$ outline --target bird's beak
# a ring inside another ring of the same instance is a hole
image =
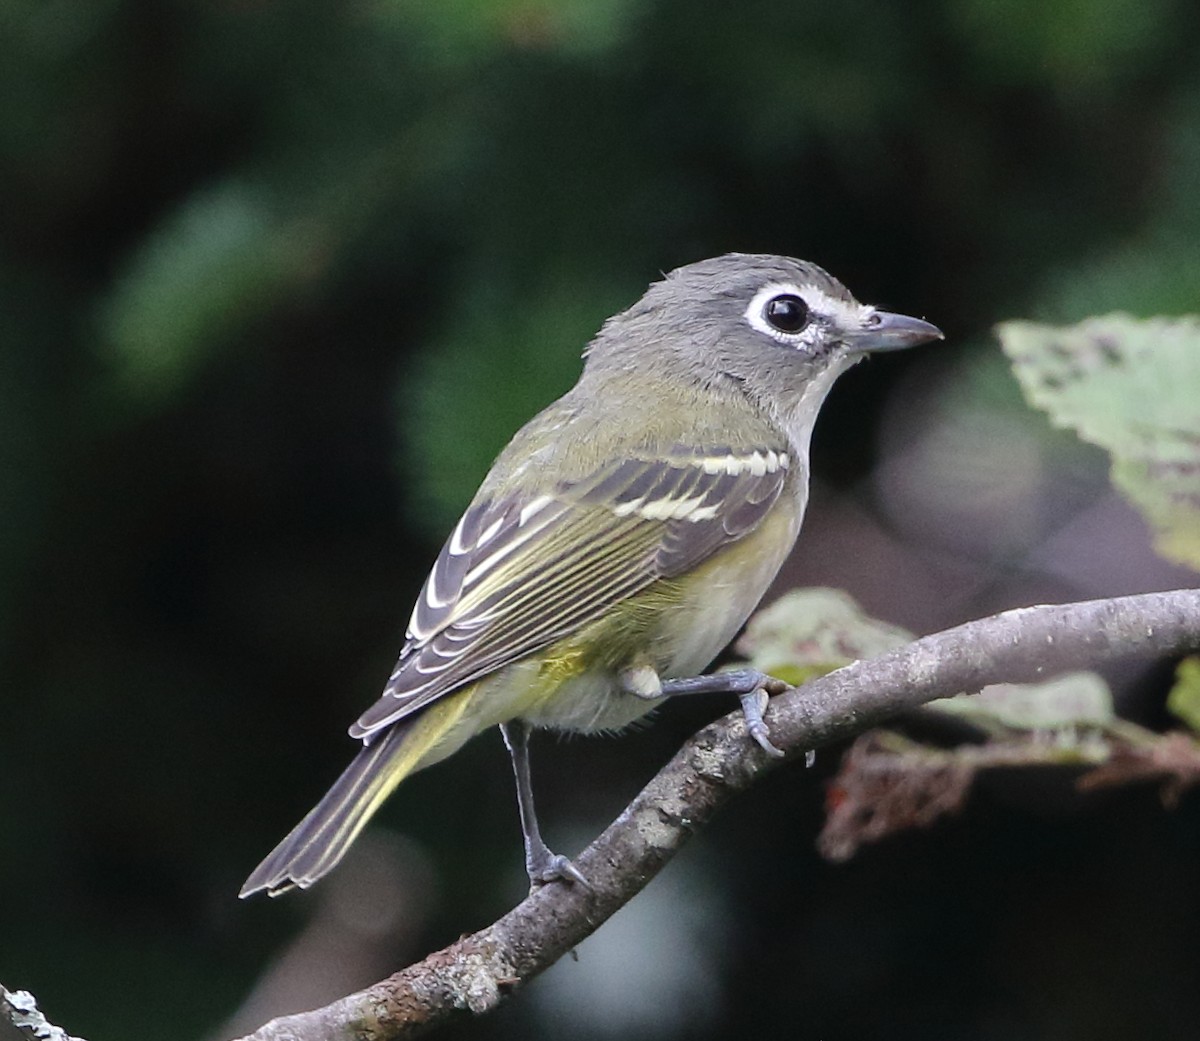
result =
[[[945,339],[943,333],[933,324],[911,316],[883,311],[874,311],[862,328],[845,336],[845,342],[852,353],[863,353],[898,350],[935,340]]]

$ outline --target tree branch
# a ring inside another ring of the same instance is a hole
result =
[[[63,1030],[49,1023],[37,1006],[35,998],[27,991],[10,991],[0,984],[0,1041],[84,1041],[69,1035]]]
[[[694,735],[597,840],[574,860],[593,885],[593,892],[559,883],[542,886],[498,921],[370,987],[319,1010],[276,1019],[240,1041],[384,1041],[412,1037],[455,1016],[483,1013],[582,941],[645,886],[682,845],[732,797],[776,765],[747,735],[739,712],[717,721]],[[898,712],[932,700],[996,683],[1034,681],[1061,671],[1123,657],[1176,655],[1200,646],[1200,590],[1181,590],[1098,601],[1018,609],[929,636],[875,659],[858,662],[772,699],[767,715],[772,741],[792,758],[818,746],[862,732]]]

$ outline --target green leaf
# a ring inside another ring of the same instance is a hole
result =
[[[1200,656],[1190,656],[1180,662],[1176,671],[1176,680],[1168,695],[1166,704],[1169,711],[1189,727],[1193,732],[1200,733]]]
[[[973,721],[996,723],[1011,729],[1029,731],[1059,730],[1077,727],[1102,727],[1111,724],[1115,718],[1111,693],[1105,681],[1094,672],[1077,672],[1064,674],[1046,682],[1034,684],[998,684],[987,687],[975,695],[960,695],[931,702],[930,709],[961,716]]]
[[[313,254],[312,228],[300,222],[279,221],[273,212],[269,193],[232,179],[197,192],[164,219],[128,259],[98,313],[102,342],[118,386],[131,397],[156,406],[166,401],[227,346],[247,325],[269,312],[285,292],[303,282]]]
[[[734,649],[759,670],[794,685],[848,664],[906,644],[914,638],[911,633],[867,616],[852,598],[840,590],[817,587],[790,591],[752,617]]]
[[[466,66],[490,53],[515,46],[574,55],[603,55],[618,44],[636,24],[637,5],[630,0],[448,0],[435,4],[412,4],[397,0],[386,0],[369,8],[369,14],[381,29],[422,39],[430,50],[432,59],[440,64]]]
[[[1136,506],[1154,530],[1157,550],[1166,558],[1200,571],[1200,391],[1200,317],[1137,319],[1122,313],[1088,319],[1074,326],[1060,327],[1017,321],[1000,324],[996,331],[1029,403],[1047,412],[1054,424],[1072,429],[1084,440],[1104,448],[1112,458],[1112,481]]]
[[[1157,53],[1171,32],[1171,6],[1163,0],[1062,0],[1053,4],[1032,4],[1024,0],[959,0],[944,7],[977,76],[984,71],[1011,83],[1047,83],[1070,95],[1083,94],[1107,86],[1111,88],[1127,82],[1149,55]]]

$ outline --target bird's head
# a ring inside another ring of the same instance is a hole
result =
[[[816,412],[836,377],[869,353],[898,350],[943,337],[940,329],[923,320],[860,303],[838,280],[811,262],[773,255],[729,254],[678,268],[653,285],[634,306],[609,320],[588,350],[588,367],[644,378],[649,386],[684,383],[708,393],[741,390],[793,434],[792,441],[806,444]]]

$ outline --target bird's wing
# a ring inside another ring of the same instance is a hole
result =
[[[750,451],[675,449],[664,458],[628,458],[608,464],[583,480],[561,483],[541,495],[478,501],[467,510],[437,558],[412,614],[401,655],[380,699],[350,728],[353,736],[365,738],[449,692],[552,643],[603,615],[609,608],[660,579],[680,575],[758,526],[781,493],[790,463],[787,452],[766,448]]]

